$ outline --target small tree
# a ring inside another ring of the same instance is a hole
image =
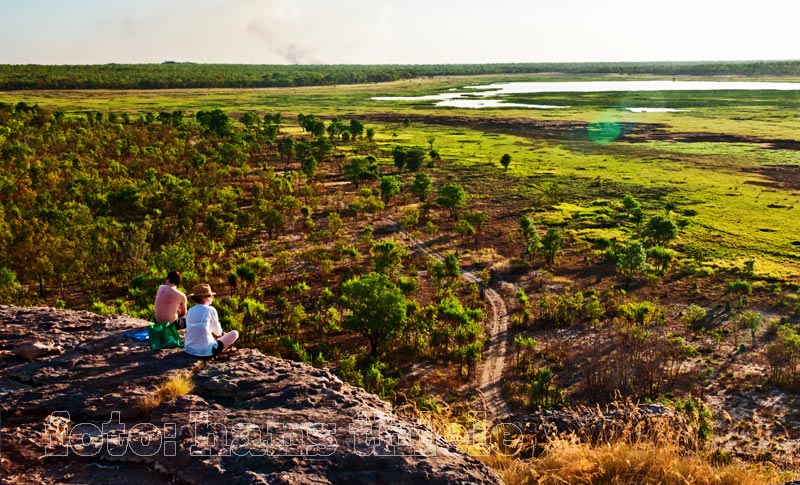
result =
[[[263,117],[263,121],[264,125],[271,125],[277,127],[278,131],[282,122],[282,115],[279,113],[275,113],[273,114],[265,114]]]
[[[356,139],[364,134],[365,129],[364,124],[360,121],[356,119],[351,119],[349,122],[349,131],[353,136],[354,139]]]
[[[693,329],[696,329],[706,318],[707,314],[706,310],[702,307],[692,302],[686,309],[683,315],[682,320]]]
[[[314,138],[318,138],[324,136],[326,129],[324,122],[320,120],[313,119],[312,121],[308,123],[308,130]]]
[[[400,193],[400,183],[398,178],[394,176],[384,176],[381,180],[380,188],[381,196],[387,205],[392,197]]]
[[[370,167],[370,163],[366,157],[354,157],[342,167],[344,176],[349,179],[352,180],[356,187],[360,186],[361,181],[374,175]]]
[[[402,266],[402,258],[406,255],[407,250],[399,246],[393,241],[382,241],[374,244],[371,249],[374,260],[374,272],[391,276],[395,274]]]
[[[314,140],[311,145],[311,152],[316,159],[320,161],[324,161],[329,157],[333,150],[333,145],[331,141],[328,137],[321,136]]]
[[[563,247],[566,242],[560,232],[555,228],[549,228],[547,233],[541,239],[541,247],[547,264],[552,265],[556,257]]]
[[[296,146],[295,143],[295,138],[288,136],[279,140],[277,144],[279,155],[286,157],[287,165],[291,160],[295,153]]]
[[[404,230],[408,231],[418,225],[420,218],[420,212],[417,207],[411,206],[404,209],[403,214],[401,221],[401,225]]]
[[[798,371],[800,362],[800,336],[791,326],[783,325],[777,328],[775,341],[767,348],[767,356],[770,366],[770,380],[774,383],[787,388],[795,388],[800,380],[800,372]]]
[[[460,277],[461,273],[460,265],[458,255],[455,253],[450,253],[445,256],[443,261],[445,272],[446,277],[450,278],[455,280]]]
[[[198,111],[196,114],[197,121],[205,128],[207,132],[212,132],[222,137],[230,136],[233,132],[233,126],[228,115],[220,109],[216,109],[212,111]],[[149,113],[152,117],[152,113]]]
[[[515,351],[515,365],[519,368],[522,364],[530,362],[530,356],[533,352],[533,350],[540,344],[532,337],[525,337],[521,335],[516,335],[513,340]]]
[[[506,153],[507,154],[503,154],[500,160],[500,163],[504,168],[507,173],[508,169],[508,168],[512,160],[510,155]]]
[[[421,167],[425,159],[426,154],[424,150],[418,147],[413,147],[407,151],[406,162],[406,167],[409,171],[413,172],[417,172]]]
[[[342,284],[342,305],[351,312],[344,317],[344,326],[349,329],[360,333],[370,341],[370,356],[377,357],[380,344],[401,334],[407,320],[407,310],[408,302],[400,289],[385,275],[374,273],[350,279]]]
[[[12,294],[21,287],[20,283],[18,281],[15,273],[11,270],[5,267],[0,267],[0,289],[6,294]]]
[[[331,121],[326,130],[331,140],[336,140],[347,128],[342,119],[335,116]]]
[[[535,253],[541,246],[541,239],[538,234],[532,220],[527,216],[523,216],[519,222],[519,230],[524,240],[525,247],[524,254],[527,254],[530,259],[533,259]]]
[[[437,204],[448,210],[452,219],[457,219],[457,211],[466,207],[467,194],[461,185],[457,184],[446,184],[440,188],[438,196],[436,200]]]
[[[468,381],[473,377],[478,363],[481,360],[484,343],[484,339],[480,339],[479,341],[471,343],[465,346],[460,348],[459,356],[461,360],[467,367],[467,372],[466,377]]]
[[[425,151],[418,147],[407,147],[397,146],[393,151],[393,161],[399,172],[405,167],[414,172],[420,169],[425,157]]]
[[[662,276],[668,272],[674,258],[674,254],[672,251],[661,246],[654,246],[647,250],[647,256],[652,261],[652,265],[657,274]]]
[[[744,261],[742,272],[742,276],[746,278],[753,278],[755,275],[755,267],[756,259],[751,257]]]
[[[267,233],[269,238],[271,239],[279,235],[284,229],[286,225],[286,220],[282,209],[274,204],[268,204],[263,207],[259,215],[261,219],[262,226]]]
[[[238,283],[237,290],[241,292],[240,294],[244,295],[248,294],[248,287],[252,287],[256,279],[256,273],[250,265],[243,264],[238,266],[235,270],[236,279]]]
[[[312,182],[318,166],[316,158],[312,154],[303,159],[302,164],[302,171],[307,178],[309,182]]]
[[[668,217],[661,214],[657,214],[648,219],[643,231],[644,238],[653,246],[666,246],[669,242],[677,237],[678,233],[678,229],[675,223]]]
[[[398,146],[393,149],[393,158],[394,164],[398,170],[398,171],[402,171],[406,163],[407,159],[408,151],[406,147]]]
[[[749,330],[751,335],[752,342],[752,346],[756,347],[756,334],[762,325],[763,319],[761,314],[752,310],[745,310],[734,317],[733,322],[735,333],[734,345],[738,347],[738,333],[742,330]]]
[[[432,270],[432,274],[438,285],[452,286],[454,283],[460,279],[461,273],[460,265],[458,255],[455,253],[448,253],[442,261],[435,261]]]
[[[518,288],[515,293],[515,299],[519,313],[519,323],[523,325],[527,325],[531,316],[528,308],[529,302],[528,297],[523,288]]]
[[[625,278],[625,290],[629,288],[630,283],[635,275],[643,273],[647,269],[646,256],[642,243],[638,241],[633,241],[616,251],[616,263],[617,269]]]
[[[425,173],[417,173],[414,178],[411,188],[411,193],[418,198],[419,202],[425,202],[430,192],[432,185],[430,177]]]
[[[466,220],[463,219],[458,221],[455,225],[455,231],[463,237],[465,243],[468,241],[470,237],[474,235],[476,231],[475,227]]]
[[[257,115],[251,112],[247,112],[242,115],[239,120],[248,130],[252,130],[255,127],[260,126],[261,118]]]
[[[434,149],[434,143],[436,139],[436,137],[432,135],[428,135],[426,138],[427,143],[428,141],[429,147],[429,151],[433,151]]]
[[[735,304],[736,310],[740,312],[747,309],[749,306],[749,296],[752,292],[752,283],[746,280],[738,279],[729,283],[727,287],[729,291],[733,292],[737,297]]]
[[[488,214],[484,211],[471,211],[463,214],[463,219],[471,224],[474,228],[476,233],[481,231],[484,225],[488,220]]]
[[[624,196],[622,201],[623,207],[625,211],[630,217],[636,212],[641,210],[641,204],[637,201],[635,199],[632,195],[628,194]]]

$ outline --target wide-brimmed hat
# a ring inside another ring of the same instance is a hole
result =
[[[199,284],[194,286],[192,292],[189,296],[196,296],[201,297],[210,296],[214,296],[215,294],[211,289],[210,285],[206,284]]]

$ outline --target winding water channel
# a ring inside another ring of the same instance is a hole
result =
[[[560,82],[514,82],[467,86],[460,90],[453,89],[442,93],[420,96],[378,96],[370,99],[377,101],[429,101],[438,107],[473,108],[506,108],[511,107],[537,109],[563,109],[572,107],[568,105],[549,105],[507,102],[502,97],[517,94],[556,93],[642,92],[679,91],[775,90],[786,91],[800,91],[800,83],[780,82],[728,81],[685,81],[653,80],[651,81],[600,81]],[[627,107],[632,112],[680,112],[688,110],[654,107]]]

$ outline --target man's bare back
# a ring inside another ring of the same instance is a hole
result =
[[[166,284],[160,286],[157,292],[154,305],[155,319],[158,322],[175,322],[179,316],[185,316],[187,311],[187,298],[185,294],[177,289],[176,285],[167,280]]]

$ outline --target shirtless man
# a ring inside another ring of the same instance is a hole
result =
[[[177,288],[181,281],[181,273],[177,271],[171,271],[167,276],[165,284],[159,287],[156,296],[154,306],[156,322],[172,322],[179,328],[185,328],[185,316],[187,312],[187,296]]]

